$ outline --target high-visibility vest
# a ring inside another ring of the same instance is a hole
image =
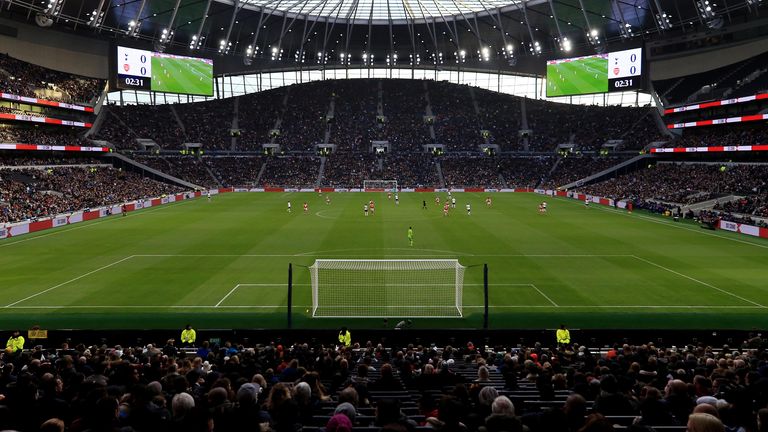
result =
[[[10,337],[7,342],[6,349],[10,348],[12,352],[18,352],[22,351],[24,346],[25,340],[23,336],[19,335],[18,337]]]
[[[181,334],[181,342],[184,343],[194,343],[196,339],[196,333],[194,329],[184,329]]]
[[[557,342],[561,344],[569,344],[570,342],[570,335],[569,330],[565,329],[557,329],[556,334]]]
[[[345,333],[339,333],[338,339],[340,343],[347,347],[351,346],[351,335],[350,331],[346,331]]]

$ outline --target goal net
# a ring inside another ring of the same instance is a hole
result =
[[[450,318],[462,317],[462,294],[465,267],[455,259],[382,260],[330,259],[319,259],[310,267],[312,291],[312,317],[406,318],[417,317]]]
[[[393,192],[397,190],[397,180],[364,180],[363,187],[364,191],[378,192],[387,191],[393,191]]]

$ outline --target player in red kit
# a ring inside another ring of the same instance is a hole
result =
[[[308,203],[306,202],[304,202],[303,205],[304,212],[305,214],[308,213]]]
[[[448,216],[448,214],[450,207],[448,203],[446,202],[443,207],[443,212],[444,216]]]

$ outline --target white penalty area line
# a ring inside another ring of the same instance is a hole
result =
[[[129,256],[86,273],[72,279],[31,295],[24,298],[15,302],[9,304],[5,306],[7,308],[12,307],[20,303],[38,296],[49,292],[60,287],[88,276],[121,263],[130,259],[134,257],[134,255]]]
[[[740,300],[751,304],[757,307],[766,308],[766,306],[745,298],[729,291],[722,289],[711,284],[692,277],[671,269],[641,257],[633,256],[638,260],[656,267],[679,276],[695,282],[718,291],[724,294],[731,296]]]
[[[530,286],[546,299],[555,307],[559,307],[560,306],[556,303],[548,296],[534,284],[527,284]]]
[[[287,283],[277,284],[279,283],[246,283],[244,284],[238,284],[234,287],[215,305],[212,307],[216,308],[223,307],[220,305],[238,289],[243,286],[260,287],[268,287],[287,286]],[[295,286],[309,286],[309,284],[292,284]],[[266,307],[275,307],[273,306],[263,306]],[[207,307],[206,305],[202,307]],[[258,307],[257,305],[253,307]]]

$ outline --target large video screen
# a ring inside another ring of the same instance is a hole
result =
[[[183,56],[117,46],[116,83],[118,89],[136,89],[174,93],[209,96],[213,96],[213,61],[209,59]]]
[[[547,61],[547,97],[567,96],[641,89],[644,83],[643,70],[642,48],[627,50],[574,58],[560,59]]]

